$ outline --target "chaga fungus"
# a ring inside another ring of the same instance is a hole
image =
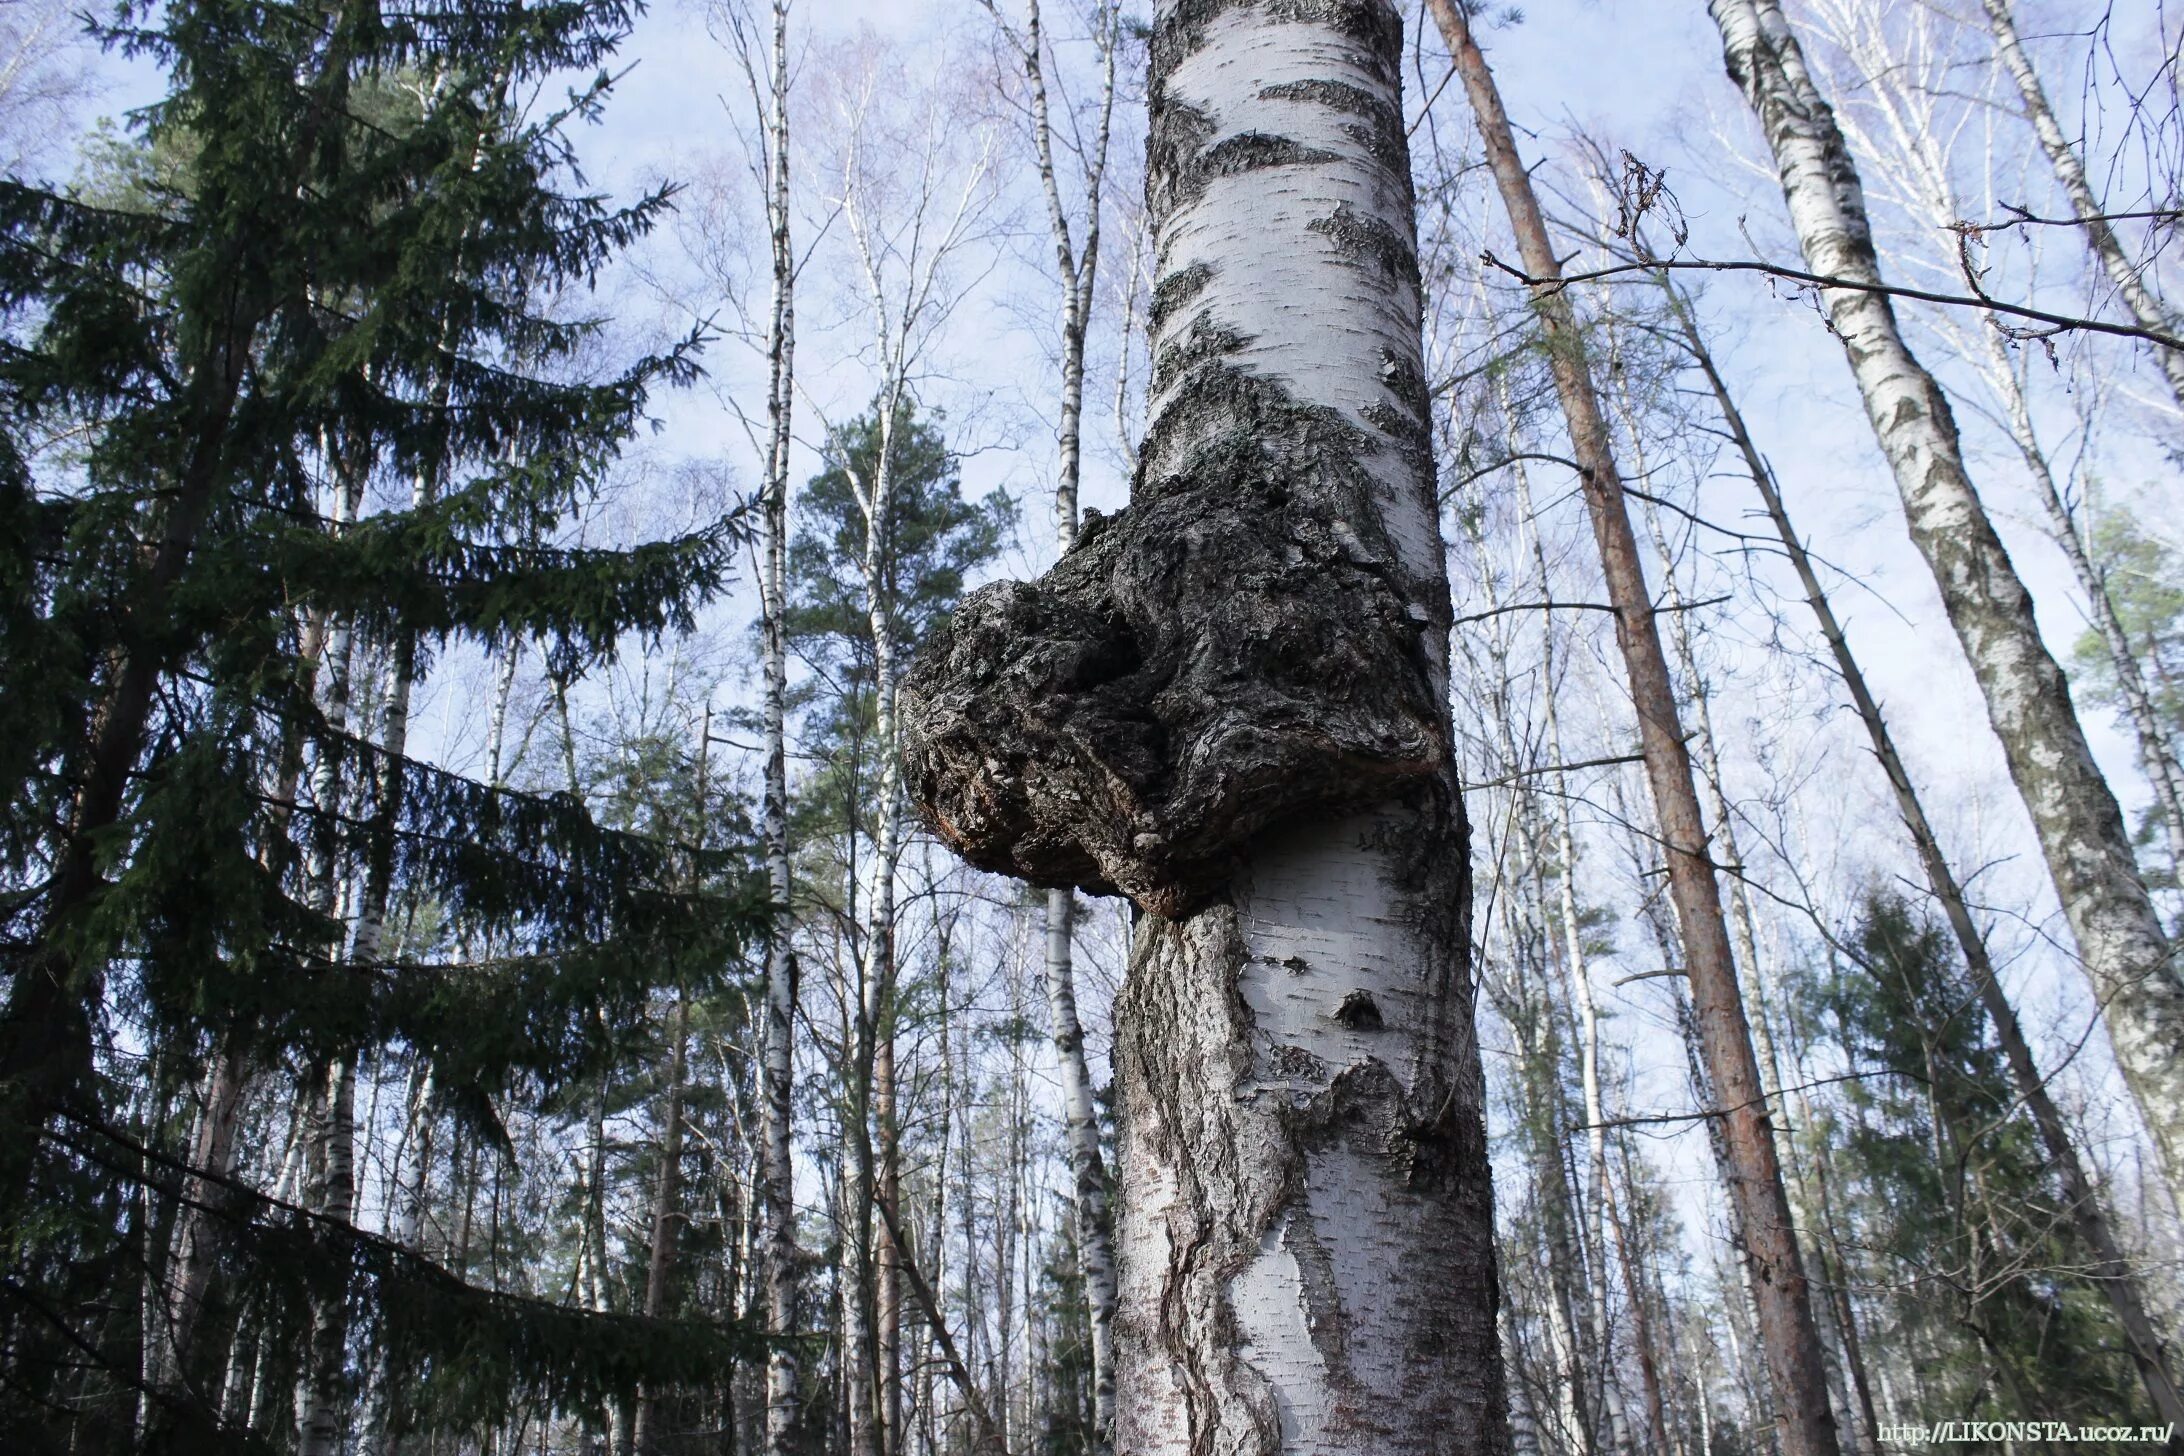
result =
[[[906,788],[928,824],[969,863],[1041,885],[1127,895],[1150,913],[1180,918],[1221,890],[1248,838],[1295,815],[1351,811],[1402,793],[1438,772],[1448,753],[1422,635],[1431,619],[1410,601],[1359,462],[1378,444],[1331,412],[1298,407],[1231,373],[1222,427],[1166,453],[1189,455],[1116,516],[1090,517],[1076,547],[1039,581],[999,583],[972,594],[926,644],[905,680],[901,715]]]

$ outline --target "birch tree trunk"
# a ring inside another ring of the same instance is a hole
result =
[[[1560,1151],[1566,1139],[1561,1102],[1565,1081],[1556,1026],[1531,984],[1526,966],[1551,961],[1545,911],[1544,820],[1512,718],[1509,620],[1489,563],[1483,520],[1467,515],[1459,519],[1480,563],[1478,574],[1488,625],[1482,633],[1486,663],[1473,662],[1473,644],[1459,637],[1453,645],[1488,688],[1490,725],[1502,775],[1509,781],[1510,807],[1503,832],[1515,867],[1504,875],[1505,892],[1495,897],[1507,955],[1508,975],[1481,974],[1479,982],[1516,1041],[1518,1086],[1522,1089],[1519,1132],[1541,1221],[1539,1286],[1547,1337],[1553,1407],[1536,1413],[1548,1419],[1557,1450],[1572,1456],[1590,1456],[1598,1444],[1578,1400],[1585,1383],[1585,1362],[1576,1342],[1571,1285],[1588,1273],[1571,1245],[1572,1201]],[[1522,458],[1511,459],[1519,516],[1531,519],[1529,480]],[[1543,599],[1551,596],[1535,531],[1533,559]],[[1540,1382],[1524,1380],[1521,1364],[1514,1386],[1521,1393]],[[1521,1433],[1535,1443],[1541,1436],[1536,1418]],[[1542,664],[1542,678],[1554,681],[1552,665]],[[1504,392],[1498,399],[1507,419],[1509,402]],[[1490,943],[1491,926],[1480,941]]]
[[[1961,889],[1815,568],[1790,519],[1772,473],[1715,363],[1686,300],[1664,275],[1661,280],[1686,347],[1704,375],[1725,424],[1791,564],[1890,787],[1929,884],[1951,928],[1983,1008],[1994,1029],[2017,1094],[2023,1101],[2057,1171],[2076,1231],[2091,1259],[2089,1272],[2112,1308],[2153,1406],[2163,1419],[2184,1426],[2184,1398],[2168,1364],[2162,1339],[2148,1313],[2140,1278],[2121,1250],[2100,1199],[2035,1060]]]
[[[1550,284],[1535,290],[1534,299],[1595,535],[1633,699],[1709,1079],[1716,1095],[1732,1203],[1742,1232],[1760,1336],[1778,1402],[1774,1420],[1784,1456],[1838,1456],[1838,1441],[1817,1327],[1776,1152],[1766,1094],[1753,1049],[1691,763],[1603,409],[1568,295]],[[1490,71],[1456,0],[1428,0],[1466,89],[1526,269],[1536,280],[1560,279],[1560,265]]]
[[[349,1314],[346,1290],[314,1304],[297,1404],[297,1450],[300,1456],[340,1456],[347,1404],[344,1393]],[[317,1145],[313,1177],[304,1202],[318,1219],[339,1224],[349,1223],[355,1195],[354,1134],[355,1058],[343,1055],[326,1064],[312,1099],[312,1137]]]
[[[1912,539],[1928,562],[1947,612],[1985,697],[1990,719],[2034,827],[2110,1034],[2119,1067],[2141,1110],[2172,1196],[2184,1199],[2184,982],[2135,862],[2118,803],[2091,756],[2062,673],[2040,638],[2031,601],[1969,478],[1954,420],[1940,387],[1907,347],[1885,295],[1843,288],[1823,291],[1833,330],[1842,339],[1871,422],[1897,481]],[[1880,272],[1855,166],[1826,102],[1819,94],[1777,0],[1711,0],[1730,74],[1750,100],[1775,157],[1792,221],[1809,269],[1856,282],[1879,283]]]
[[[2054,114],[2040,78],[2018,35],[2010,0],[1982,0],[1999,59],[2018,91],[2026,115],[2053,170],[2057,182],[2084,229],[2087,244],[2138,326],[2172,336],[2178,327],[2174,314],[2155,293],[2116,235],[2076,153]],[[2180,409],[2184,409],[2184,352],[2156,345],[2154,356]]]
[[[787,770],[787,565],[794,374],[796,262],[791,239],[788,20],[790,0],[773,0],[770,44],[762,71],[752,44],[743,50],[763,135],[771,275],[768,339],[767,439],[759,578],[763,667],[763,772],[761,836],[774,911],[767,939],[760,1098],[760,1171],[767,1355],[765,1456],[788,1456],[795,1449],[801,1412],[802,1368],[796,1341],[802,1267],[795,1221],[793,1149],[794,1036],[798,998],[794,935]]]
[[[1029,87],[1034,145],[1060,286],[1061,398],[1057,425],[1056,538],[1061,555],[1071,551],[1078,532],[1085,355],[1100,254],[1103,191],[1115,98],[1120,16],[1118,5],[1102,0],[1092,21],[1103,67],[1097,127],[1083,166],[1084,210],[1081,239],[1068,214],[1057,169],[1046,79],[1042,11],[1038,0],[1025,0],[1025,29],[1020,39],[1002,22],[1020,48]],[[1050,1034],[1056,1051],[1063,1096],[1079,1262],[1089,1311],[1094,1392],[1094,1443],[1105,1451],[1113,1429],[1114,1389],[1112,1330],[1116,1298],[1116,1280],[1108,1204],[1108,1176],[1101,1148],[1094,1088],[1086,1056],[1073,975],[1074,890],[1053,887],[1046,898],[1046,983]]]
[[[1193,1453],[1499,1453],[1507,1449],[1496,1326],[1490,1191],[1468,973],[1468,837],[1450,759],[1445,636],[1450,619],[1427,429],[1412,202],[1400,101],[1401,21],[1387,0],[1206,5],[1163,0],[1154,19],[1148,197],[1158,237],[1153,417],[1129,510],[1085,525],[1075,548],[1038,584],[1005,583],[973,595],[932,642],[906,688],[906,782],[935,829],[976,863],[1041,883],[1129,893],[1142,912],[1118,1020],[1117,1449],[1135,1456]]]
[[[1615,1378],[1607,1279],[1610,1210],[1606,1145],[1607,1120],[1601,1083],[1599,1019],[1585,952],[1575,879],[1578,850],[1568,775],[1558,767],[1553,774],[1555,853],[1559,861],[1556,901],[1562,939],[1564,969],[1578,1023],[1580,1072],[1590,1179],[1590,1232],[1586,1276],[1600,1412],[1605,1417],[1610,1448],[1620,1456],[1632,1450],[1627,1418]],[[1560,681],[1555,671],[1554,638],[1551,626],[1545,630],[1542,675],[1548,687],[1544,695],[1546,750],[1551,764],[1567,763],[1555,701]],[[1529,524],[1542,601],[1553,598],[1545,551],[1530,497],[1528,475],[1518,466],[1520,507]],[[1512,773],[1523,767],[1512,762]]]
[[[913,402],[913,383],[937,326],[957,301],[950,270],[956,257],[974,243],[992,192],[991,134],[977,133],[969,161],[951,164],[952,124],[928,108],[907,136],[890,134],[872,117],[875,95],[869,85],[846,105],[840,213],[866,293],[878,386],[875,399],[877,459],[867,479],[842,460],[867,529],[859,563],[872,664],[878,782],[873,801],[874,880],[864,910],[852,1112],[862,1123],[850,1137],[856,1186],[850,1216],[869,1277],[846,1281],[844,1349],[873,1352],[847,1382],[851,1456],[892,1456],[901,1432],[900,1381],[901,1268],[893,1236],[872,1226],[872,1198],[885,1199],[888,1226],[899,1222],[893,1031],[896,969],[896,877],[901,856],[903,802],[896,705],[900,672],[892,513],[896,436]],[[892,185],[902,173],[915,174],[915,186],[900,192]]]
[[[350,1312],[346,1292],[314,1304],[310,1340],[297,1402],[297,1449],[300,1456],[340,1456],[348,1404],[345,1376]],[[305,1204],[318,1218],[344,1226],[352,1221],[356,1197],[354,1095],[357,1057],[349,1052],[332,1058],[322,1071],[323,1083],[314,1096],[316,1174]],[[379,747],[385,759],[377,791],[382,836],[390,835],[409,723],[416,659],[414,642],[397,644],[388,696],[382,708]],[[391,842],[374,848],[348,953],[351,964],[371,965],[384,955],[393,873]],[[432,483],[421,479],[414,493],[420,505],[432,498]]]
[[[892,1229],[899,1223],[899,1182],[895,1096],[896,877],[900,861],[902,808],[896,726],[897,668],[889,531],[894,469],[894,439],[904,393],[899,373],[881,391],[876,467],[869,482],[854,479],[867,522],[862,571],[874,677],[874,740],[880,774],[872,811],[876,816],[873,879],[865,911],[855,1099],[864,1126],[858,1132],[857,1200],[866,1248],[871,1250],[869,1295],[860,1284],[853,1288],[852,1322],[868,1336],[872,1349],[869,1399],[851,1408],[851,1456],[891,1456],[900,1428],[900,1268]],[[876,1203],[883,1209],[878,1228],[871,1225],[869,1210]]]
[[[163,1382],[190,1382],[207,1372],[199,1369],[197,1345],[211,1299],[221,1244],[218,1211],[233,1200],[226,1184],[234,1170],[237,1133],[251,1071],[240,1043],[224,1038],[208,1075],[191,1148],[190,1173],[184,1185],[186,1203],[180,1215],[173,1259],[171,1316],[162,1348],[166,1360],[158,1378]]]
[[[1970,364],[1993,392],[2027,472],[2050,535],[2065,555],[2114,670],[2116,687],[2133,728],[2173,863],[2184,862],[2184,774],[2161,726],[2138,651],[2120,622],[2104,573],[2094,561],[2079,520],[2067,504],[2035,422],[2028,386],[1997,313],[1982,309],[1933,319],[1946,348]],[[1890,42],[1891,30],[1871,0],[1841,0],[1814,18],[1872,81],[1865,106],[1836,115],[1851,147],[1923,209],[1930,237],[1947,240],[1956,222],[1977,211],[1960,196],[1934,94],[1924,87],[1900,81],[1922,63],[1919,27],[1899,46]],[[2017,82],[2043,147],[2055,161],[2058,178],[2088,230],[2089,241],[2121,288],[2137,287],[2131,310],[2143,327],[2173,323],[2120,250],[2052,113],[2016,35],[2006,2],[1986,7],[2005,69]],[[2158,356],[2173,382],[2184,380],[2184,354],[2159,349]],[[1876,114],[1884,130],[1875,135],[1863,122],[1866,111]]]
[[[2151,785],[2172,866],[2184,866],[2184,776],[2162,724],[2136,648],[2118,614],[2104,573],[2094,560],[2079,521],[2064,500],[2046,450],[2036,433],[2029,400],[1991,315],[1983,315],[1989,374],[2003,396],[2011,435],[2026,466],[2051,535],[2068,560],[2114,672],[2116,686],[2137,739],[2141,764]]]

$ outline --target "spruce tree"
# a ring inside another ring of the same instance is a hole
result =
[[[1918,1380],[1922,1400],[1972,1419],[2044,1419],[2092,1423],[2152,1419],[2100,1291],[2087,1279],[2056,1175],[2010,1082],[1999,1048],[1944,930],[1894,893],[1869,895],[1847,948],[1852,961],[1822,982],[1813,1001],[1843,1059],[1861,1074],[1847,1083],[1841,1124],[1813,1129],[1847,1183],[1865,1259],[1868,1307],[1880,1305],[1881,1339],[1890,1349],[1923,1351]]]
[[[483,785],[408,754],[390,713],[375,734],[350,709],[373,661],[398,692],[453,646],[537,641],[563,676],[633,640],[685,628],[724,583],[735,525],[608,550],[555,545],[646,417],[649,398],[695,371],[694,338],[595,378],[584,372],[602,324],[549,308],[657,223],[668,189],[619,207],[584,188],[571,136],[607,99],[609,57],[633,18],[622,0],[555,3],[183,0],[121,7],[99,36],[162,67],[169,91],[130,122],[147,164],[118,192],[0,181],[0,764],[8,800],[0,819],[0,1259],[0,1426],[28,1449],[234,1449],[248,1437],[285,1445],[283,1423],[222,1406],[220,1348],[241,1327],[291,1350],[317,1330],[329,1393],[347,1396],[353,1345],[370,1342],[410,1421],[505,1410],[519,1390],[562,1410],[595,1410],[645,1384],[691,1389],[726,1379],[734,1332],[714,1322],[662,1330],[473,1288],[409,1250],[193,1162],[175,1091],[223,1060],[316,1084],[330,1067],[395,1048],[432,1064],[443,1101],[481,1143],[507,1148],[496,1110],[582,1078],[642,1029],[659,986],[703,984],[728,970],[760,913],[742,853],[600,827],[574,799]],[[214,1287],[174,1362],[148,1359],[145,1333],[173,1323],[168,1235],[183,1216],[216,1222]],[[376,931],[404,905],[449,927],[428,945]],[[526,110],[514,98],[566,92],[560,106]]]

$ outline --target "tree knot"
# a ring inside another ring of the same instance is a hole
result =
[[[1181,467],[1140,489],[1127,510],[1088,522],[1075,547],[1039,581],[998,583],[972,594],[926,644],[904,682],[901,719],[905,787],[927,823],[970,863],[1041,885],[1127,895],[1149,912],[1176,919],[1203,904],[1226,884],[1239,849],[1260,830],[1307,813],[1347,813],[1411,790],[1440,771],[1447,755],[1446,732],[1413,602],[1390,564],[1398,554],[1382,536],[1359,441],[1327,426],[1325,415],[1261,393],[1239,412],[1235,376],[1215,369],[1205,383],[1220,402],[1194,425]]]

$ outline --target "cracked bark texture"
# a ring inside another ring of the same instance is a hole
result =
[[[2120,1070],[2143,1114],[2171,1194],[2184,1200],[2184,980],[2137,867],[2118,802],[2091,755],[2061,670],[2040,637],[2030,598],[1968,475],[1951,409],[1936,380],[1910,352],[1884,295],[1845,289],[1822,293],[1831,324],[1843,344],[1879,443],[1894,473],[1911,537],[1925,559],[1986,701],[1989,718],[2036,833],[2088,979],[2100,1003]],[[1877,284],[1880,272],[1856,166],[1777,0],[1711,0],[1729,74],[1748,98],[1774,155],[1790,216],[1808,266],[1817,273]]]
[[[1157,235],[1152,420],[1127,511],[1087,518],[1073,549],[1039,582],[1000,584],[970,597],[911,672],[902,701],[905,783],[929,823],[972,862],[1048,886],[1128,894],[1144,912],[1117,1017],[1118,1163],[1117,1451],[1152,1456],[1506,1452],[1481,1072],[1469,998],[1467,833],[1448,751],[1445,582],[1420,362],[1420,302],[1400,90],[1401,21],[1386,0],[1162,0],[1152,42],[1148,200]]]

